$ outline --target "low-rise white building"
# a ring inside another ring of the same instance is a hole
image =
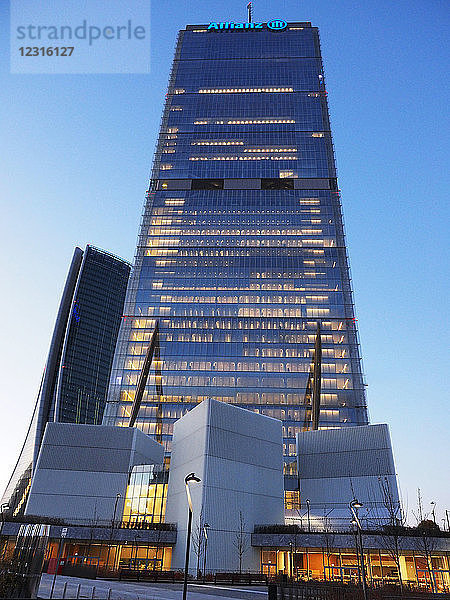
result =
[[[262,523],[284,523],[282,438],[281,421],[223,403],[208,398],[175,423],[168,487],[166,522],[177,524],[178,536],[172,559],[172,570],[184,569],[188,511],[185,484],[185,476],[192,472],[202,481],[190,484],[193,506],[193,541],[191,545],[190,572],[194,575],[198,564],[201,571],[204,567],[204,553],[199,561],[195,551],[205,523],[209,524],[206,568],[206,572],[248,570],[257,571],[260,567],[260,552],[251,546],[251,534],[255,525]]]

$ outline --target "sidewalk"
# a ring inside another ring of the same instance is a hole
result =
[[[100,579],[95,580],[70,577],[58,575],[52,597],[59,600],[65,598],[69,599],[116,600],[182,600],[182,584],[150,584],[104,580]],[[267,588],[261,587],[248,589],[231,587],[189,584],[188,589],[188,600],[215,600],[219,598],[223,600],[265,600],[267,596]],[[39,590],[38,597],[42,599],[49,599],[53,580],[53,575],[43,574]]]

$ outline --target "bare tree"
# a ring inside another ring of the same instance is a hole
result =
[[[434,521],[428,519],[428,514],[423,514],[421,492],[419,487],[418,490],[418,504],[417,513],[413,512],[417,522],[416,530],[418,535],[415,537],[417,550],[425,555],[426,565],[431,587],[433,593],[437,592],[435,579],[434,578],[431,553],[436,548],[436,535],[440,530]]]
[[[192,544],[194,552],[197,558],[196,576],[200,578],[200,563],[203,552],[204,541],[203,536],[203,513],[201,510],[198,521],[195,525],[194,530],[192,534]]]
[[[332,529],[329,527],[325,516],[324,519],[324,528],[322,532],[322,548],[324,553],[325,551],[327,558],[327,566],[324,560],[324,579],[327,580],[327,574],[326,565],[328,568],[328,575],[330,576],[331,573],[330,568],[330,558],[335,540],[335,535]],[[332,579],[332,577],[329,578]]]
[[[239,574],[242,574],[242,566],[243,558],[245,554],[248,550],[250,546],[250,542],[249,537],[245,530],[245,523],[242,511],[239,511],[239,527],[236,533],[235,538],[233,544],[237,551],[239,559]]]
[[[396,566],[400,588],[401,595],[403,595],[404,587],[401,571],[400,562],[400,555],[401,539],[405,532],[405,523],[404,516],[400,502],[395,499],[387,477],[383,478],[379,478],[383,499],[383,506],[388,516],[388,523],[381,527],[380,537],[383,547],[393,560]]]
[[[439,528],[432,520],[425,519],[418,524],[416,530],[418,534],[416,538],[417,542],[416,545],[417,549],[425,555],[427,571],[429,576],[430,583],[433,593],[437,593],[436,584],[434,577],[432,561],[432,557],[431,555],[436,546],[436,534],[439,530]]]
[[[153,561],[153,571],[157,570],[158,563],[159,553],[160,547],[163,551],[162,556],[162,560],[164,557],[164,550],[161,544],[161,542],[163,535],[163,531],[161,528],[160,523],[159,526],[156,531],[156,541],[155,539],[156,546],[155,557]],[[161,564],[161,569],[158,569],[162,571],[162,566]]]

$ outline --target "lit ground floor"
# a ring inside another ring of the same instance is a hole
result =
[[[258,550],[259,566],[254,570],[260,574],[259,581],[269,580],[278,576],[299,581],[309,580],[359,584],[364,575],[369,586],[375,587],[401,583],[432,592],[450,592],[450,534],[416,536],[409,534],[397,538],[377,532],[364,532],[362,536],[362,549],[352,533],[334,532],[307,532],[295,530],[288,526],[258,526],[248,538],[248,552]],[[182,580],[182,571],[174,572],[172,566],[172,552],[177,540],[177,530],[168,523],[153,529],[119,529],[71,526],[51,526],[42,549],[43,572],[52,576],[57,569],[58,576],[103,577],[134,579],[137,575],[151,583],[159,572],[165,576],[157,578],[176,583]],[[217,579],[217,573],[226,569],[216,569],[213,573],[208,566],[208,554],[204,555],[203,550],[197,560],[195,572],[209,583]],[[3,536],[2,558],[13,558],[16,541],[21,536],[4,525],[10,536]],[[216,582],[226,581],[226,576]],[[215,531],[210,527],[209,535]],[[243,563],[245,572],[245,553]]]
[[[425,537],[401,536],[396,539],[388,535],[371,533],[362,535],[362,554],[361,547],[352,534],[332,532],[288,533],[270,533],[270,527],[266,528],[262,527],[262,532],[252,534],[252,545],[261,548],[261,571],[271,577],[282,574],[295,580],[309,580],[330,581],[346,583],[359,583],[363,573],[369,586],[381,586],[402,583],[409,586],[435,592],[446,592],[450,590],[450,536],[442,537],[423,536]]]
[[[334,549],[316,548],[303,548],[281,549],[274,548],[261,550],[261,571],[270,576],[285,574],[297,580],[314,580],[353,583],[359,583],[361,568],[360,557],[353,548]],[[430,568],[427,563],[427,557],[422,553],[413,551],[399,556],[397,565],[397,558],[385,550],[364,550],[364,563],[367,583],[371,586],[375,586],[399,583],[399,569],[403,584],[431,590],[431,577],[437,591],[441,592],[450,590],[449,556],[433,553],[430,557]]]
[[[361,571],[360,555],[354,547],[334,548],[330,546],[316,547],[296,547],[294,541],[286,548],[261,548],[260,572],[271,578],[277,575],[284,574],[297,580],[309,580],[334,581],[346,583],[358,583]],[[450,555],[446,552],[429,551],[428,555],[419,549],[401,552],[398,557],[389,547],[374,549],[363,549],[364,565],[368,584],[374,586],[399,583],[399,571],[403,583],[411,586],[432,590],[432,583],[436,591],[450,591]],[[169,546],[141,545],[137,539],[135,543],[117,544],[66,542],[61,549],[61,572],[74,573],[81,567],[91,567],[98,571],[114,572],[128,570],[143,572],[148,571],[171,571],[172,548]],[[54,573],[56,565],[59,545],[55,540],[48,545],[44,570],[49,573]]]

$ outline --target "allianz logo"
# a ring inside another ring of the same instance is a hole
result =
[[[275,31],[279,31],[284,30],[287,26],[287,21],[279,19],[275,19],[267,22],[268,23],[256,22],[237,22],[239,23],[231,22],[211,22],[208,27],[208,30],[228,30],[241,29],[245,30],[264,29],[266,28]]]

